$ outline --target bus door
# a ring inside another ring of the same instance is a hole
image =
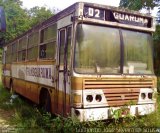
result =
[[[61,115],[65,116],[69,113],[70,113],[70,81],[70,73],[69,69],[70,61],[70,55],[71,37],[71,27],[67,27],[60,30],[59,31],[59,53],[58,51],[59,55],[58,72],[58,90],[58,96],[57,100],[58,104],[58,113],[63,114]]]

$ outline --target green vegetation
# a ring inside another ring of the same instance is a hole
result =
[[[146,8],[148,11],[148,9],[152,9],[157,6],[159,6],[160,2],[159,0],[120,0],[120,7],[124,7],[132,10],[141,10],[142,8]]]
[[[82,132],[87,132],[105,131],[106,129],[106,133],[109,129],[112,130],[117,131],[122,130],[125,128],[134,128],[155,127],[160,127],[160,97],[158,94],[157,99],[158,106],[157,111],[147,116],[135,117],[128,115],[122,119],[122,118],[118,117],[120,116],[120,112],[115,110],[114,115],[115,113],[115,119],[107,121],[84,122],[79,122],[79,120],[75,118],[67,117],[69,118],[64,118],[60,116],[55,117],[50,114],[51,113],[46,113],[39,109],[38,108],[37,106],[23,98],[19,97],[14,99],[12,104],[10,103],[10,99],[11,95],[8,91],[1,86],[0,89],[0,109],[8,110],[12,110],[14,113],[12,114],[14,114],[10,120],[10,124],[14,126],[16,131],[19,132],[27,132],[25,133],[32,132],[37,132],[41,133],[48,132],[52,132],[57,133],[62,132],[66,133],[71,132],[69,133]]]
[[[28,10],[29,9],[26,9],[22,8],[23,2],[20,0],[0,0],[0,6],[3,6],[5,11],[7,26],[7,28],[6,33],[4,33],[0,32],[0,39],[4,38],[6,42],[14,38],[28,30],[33,26],[49,18],[49,17],[54,14],[50,10],[45,7],[34,7]],[[1,41],[2,43],[4,42],[2,41]]]
[[[115,120],[106,121],[84,122],[80,122],[75,118],[67,117],[69,118],[63,118],[59,116],[55,117],[51,116],[51,114],[41,111],[37,106],[23,98],[19,97],[14,99],[12,105],[10,101],[11,94],[5,89],[0,84],[0,109],[9,110],[14,111],[13,115],[10,120],[10,124],[14,126],[17,132],[35,132],[41,133],[47,132],[51,132],[58,133],[62,132],[66,133],[85,132],[104,131],[103,129],[108,129],[106,128],[114,129],[114,131],[119,131],[117,130],[122,129],[125,127],[137,127],[135,128],[144,127],[160,127],[160,95],[157,95],[157,104],[158,102],[157,111],[149,115],[141,117],[134,117],[129,115],[121,120],[120,116],[121,110],[114,111],[115,116]],[[29,11],[21,8],[22,4],[21,0],[0,0],[0,5],[4,6],[6,14],[7,24],[7,33],[0,33],[0,38],[4,37],[7,41],[17,36],[30,28],[34,25],[48,18],[52,14],[51,11],[43,7],[41,8],[35,7],[30,10]],[[121,0],[121,7],[130,7],[134,8],[138,10],[145,6],[143,2],[143,5],[139,2],[134,3],[134,7],[130,2],[133,0],[128,0],[129,5],[127,5],[126,0]],[[160,40],[160,26],[157,26],[157,29],[154,35],[154,41],[156,42],[157,50]],[[160,57],[157,53],[156,55],[158,60]],[[160,86],[160,82],[158,82],[158,86]]]
[[[118,6],[133,10],[140,11],[142,9],[147,9],[150,14],[150,10],[154,8],[155,7],[160,7],[160,0],[142,0],[144,1],[140,0],[120,0],[120,5]],[[153,34],[153,48],[154,54],[153,52],[154,58],[154,70],[156,75],[159,76],[160,76],[160,24],[159,24],[157,25],[156,26],[156,30]],[[160,8],[158,8],[157,17],[158,18],[160,19]]]

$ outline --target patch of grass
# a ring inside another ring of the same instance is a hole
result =
[[[9,103],[8,105],[7,102],[8,104],[11,96],[11,95],[7,90],[3,88],[2,84],[0,82],[0,108],[5,109],[11,108],[10,107]]]

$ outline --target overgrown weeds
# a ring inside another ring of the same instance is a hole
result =
[[[0,108],[4,109],[13,110],[14,114],[12,118],[11,119],[10,124],[15,125],[16,132],[26,132],[43,133],[48,132],[59,133],[63,133],[88,132],[86,133],[97,131],[105,131],[102,129],[110,128],[115,130],[113,131],[117,131],[119,129],[129,127],[135,128],[146,127],[160,127],[160,99],[160,95],[157,96],[157,104],[158,102],[157,110],[151,114],[146,116],[136,117],[128,116],[123,118],[120,118],[120,116],[119,112],[113,112],[118,115],[117,116],[116,118],[111,120],[105,121],[82,122],[80,122],[77,118],[73,118],[69,117],[68,118],[64,118],[60,116],[54,117],[49,113],[46,113],[39,110],[33,103],[29,103],[24,100],[25,99],[19,98],[20,97],[14,99],[12,104],[10,104],[10,100],[11,94],[1,86],[0,93]]]

